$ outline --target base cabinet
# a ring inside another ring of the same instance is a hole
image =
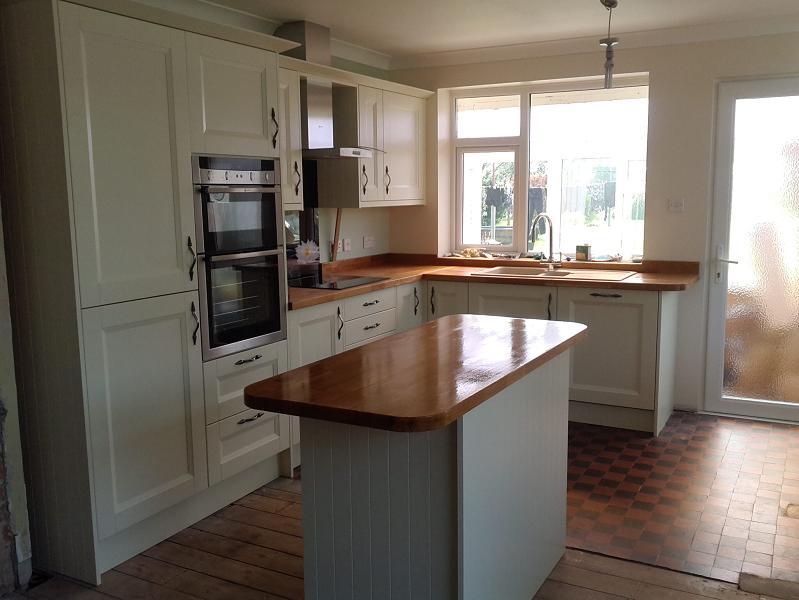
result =
[[[657,367],[659,296],[658,292],[575,288],[560,288],[558,292],[558,320],[583,323],[588,326],[587,338],[573,349],[570,380],[570,400],[637,409],[655,410]]]
[[[458,314],[465,314],[469,313],[469,284],[464,282],[438,281],[428,281],[428,319],[431,320],[444,316]]]
[[[83,323],[89,424],[98,538],[102,539],[151,516],[191,496],[207,486],[206,448],[200,342],[194,340],[195,322],[193,314],[199,304],[196,291],[83,310]]]
[[[412,284],[403,285],[396,288],[397,292],[397,332],[405,331],[424,324],[427,320],[427,283],[423,281],[419,281]]]
[[[490,284],[469,284],[469,311],[472,314],[503,316],[507,317],[554,320],[557,307],[558,288],[522,285]]]

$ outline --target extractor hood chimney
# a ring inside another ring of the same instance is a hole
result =
[[[371,149],[357,147],[357,131],[345,131],[343,125],[336,122],[334,112],[334,94],[336,98],[337,113],[357,114],[357,94],[355,89],[335,89],[332,81],[309,76],[301,79],[301,100],[302,122],[303,156],[308,159],[330,158],[371,157]],[[306,21],[296,21],[283,24],[275,30],[274,35],[300,43],[299,47],[286,51],[285,55],[318,64],[330,66],[332,61],[330,47],[330,29],[321,25]],[[353,123],[353,128],[358,126],[349,118],[341,118],[342,123]]]

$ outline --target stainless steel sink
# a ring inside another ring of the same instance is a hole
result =
[[[632,271],[581,269],[572,270],[559,268],[550,270],[545,268],[529,267],[502,266],[471,273],[472,276],[485,276],[519,278],[558,278],[574,280],[597,281],[620,281],[636,274]]]

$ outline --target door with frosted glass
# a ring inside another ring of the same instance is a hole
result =
[[[799,78],[721,83],[719,93],[710,295],[706,408],[713,411],[776,419],[799,420],[799,117]]]

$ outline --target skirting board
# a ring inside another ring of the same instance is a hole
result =
[[[217,511],[278,477],[278,457],[275,456],[247,470],[219,483],[176,505],[130,527],[115,535],[97,542],[97,571],[99,575]]]
[[[654,433],[655,427],[655,411],[580,402],[569,401],[569,420],[574,422]]]

